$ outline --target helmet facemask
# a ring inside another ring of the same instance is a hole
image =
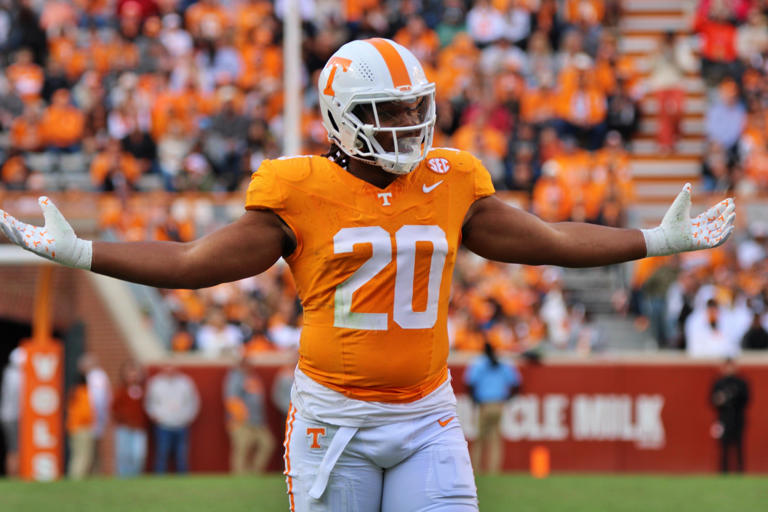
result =
[[[431,148],[436,115],[435,114],[434,84],[430,84],[417,93],[399,93],[395,99],[391,94],[383,97],[367,94],[354,95],[343,111],[341,123],[342,140],[338,141],[342,150],[353,158],[380,166],[386,171],[400,175],[409,173],[424,159]]]

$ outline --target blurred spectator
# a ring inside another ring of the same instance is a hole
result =
[[[531,33],[532,21],[532,17],[530,9],[530,3],[525,0],[510,0],[506,6],[505,14],[507,26],[505,33],[505,37],[514,44],[524,48],[527,46],[528,38]]]
[[[628,84],[626,80],[620,78],[616,80],[617,85],[615,91],[607,99],[607,113],[606,118],[608,130],[613,130],[619,133],[623,140],[631,140],[634,136],[639,126],[640,118],[640,110],[637,102],[630,93]]]
[[[218,98],[221,103],[220,110],[211,117],[209,128],[206,132],[204,147],[206,155],[210,158],[219,175],[224,177],[225,181],[233,188],[239,171],[239,163],[245,150],[245,141],[242,135],[248,132],[250,121],[235,104],[237,91],[234,87],[228,86],[219,89]]]
[[[14,90],[12,90],[9,82],[6,77],[0,74],[0,128],[7,130],[13,123],[15,117],[20,116],[24,108],[24,104],[21,99]]]
[[[0,184],[9,190],[22,190],[26,189],[28,178],[31,172],[27,165],[21,152],[14,148],[9,152],[8,157],[0,169]]]
[[[10,352],[8,363],[3,370],[0,400],[0,423],[2,427],[6,457],[5,458],[5,474],[11,477],[18,476],[19,468],[19,428],[23,372],[22,367],[24,363],[25,354],[22,348],[16,347]]]
[[[95,354],[87,352],[78,359],[78,369],[86,378],[88,389],[88,394],[91,404],[91,410],[93,415],[92,432],[94,443],[94,464],[92,469],[96,472],[100,470],[102,461],[100,456],[102,452],[100,444],[109,421],[112,399],[111,385],[106,372],[99,364]]]
[[[199,351],[207,357],[214,358],[219,357],[232,350],[241,350],[244,339],[242,331],[235,326],[227,322],[226,316],[222,310],[218,308],[212,308],[208,314],[206,322],[199,328],[196,339],[196,345]]]
[[[576,72],[576,83],[572,90],[562,90],[557,101],[558,130],[561,136],[572,136],[577,138],[583,146],[591,150],[597,149],[602,145],[606,130],[606,98],[604,93],[592,83],[589,74],[593,69],[592,60],[584,53],[576,55],[573,62]]]
[[[144,389],[144,376],[141,368],[133,359],[124,362],[121,368],[121,385],[116,391],[112,409],[115,424],[114,441],[116,468],[117,475],[121,477],[129,477],[136,476],[142,473],[145,467],[147,448],[147,435],[148,419],[143,407],[145,394]]]
[[[571,196],[570,192],[559,177],[560,173],[560,165],[551,160],[543,163],[541,176],[536,182],[533,189],[532,209],[535,214],[545,220],[552,222],[557,222],[566,220],[570,218],[572,205]]]
[[[571,334],[569,344],[573,351],[582,355],[587,355],[604,349],[605,339],[601,328],[595,321],[593,314],[581,304],[576,304],[572,309],[572,313],[569,319]]]
[[[702,163],[702,181],[703,187],[706,191],[718,193],[724,193],[729,191],[733,188],[732,169],[727,151],[718,143],[711,143],[709,146],[709,153],[705,154]]]
[[[423,17],[417,15],[413,15],[408,18],[405,26],[394,35],[394,41],[410,49],[419,60],[419,61],[427,63],[433,62],[440,43],[439,38],[436,32],[428,27]]]
[[[520,390],[521,378],[514,366],[498,359],[492,345],[486,341],[484,348],[484,354],[475,358],[466,370],[464,380],[473,401],[478,406],[478,435],[472,446],[471,453],[474,468],[480,472],[499,473],[504,457],[504,443],[501,437],[500,422],[506,402]],[[487,460],[483,457],[487,453]],[[453,418],[444,418],[448,421]]]
[[[165,180],[167,190],[176,190],[176,177],[183,171],[183,162],[185,157],[194,145],[194,140],[190,140],[189,136],[185,134],[183,125],[180,121],[175,119],[170,121],[168,132],[160,137],[158,144],[158,154],[159,166]]]
[[[65,68],[60,61],[51,58],[47,63],[45,73],[45,77],[42,89],[42,98],[47,102],[51,103],[54,92],[60,89],[70,89],[72,85],[70,81]]]
[[[680,135],[680,124],[684,110],[686,90],[684,84],[685,71],[689,71],[686,61],[682,58],[675,41],[675,32],[667,32],[661,42],[652,59],[651,70],[648,80],[648,89],[656,97],[658,123],[657,140],[660,150],[665,154],[672,153]]]
[[[181,28],[181,18],[177,13],[166,14],[162,19],[162,28],[159,39],[172,58],[179,58],[187,56],[191,54],[193,47],[193,40],[189,33]]]
[[[224,382],[224,399],[227,415],[226,421],[230,439],[231,450],[230,455],[230,468],[233,473],[242,474],[248,472],[263,473],[275,447],[275,442],[266,420],[266,402],[264,385],[256,370],[249,363],[247,357],[239,356],[237,364],[227,372]]]
[[[91,183],[98,189],[104,191],[120,191],[124,193],[134,186],[141,174],[141,168],[133,155],[122,149],[120,141],[116,139],[109,139],[105,149],[94,157],[90,167]]]
[[[66,429],[68,434],[70,458],[68,468],[68,477],[74,480],[80,480],[88,475],[94,460],[95,446],[94,429],[96,422],[96,416],[93,409],[85,374],[80,373],[69,397],[66,412]]]
[[[14,148],[24,151],[37,151],[42,148],[43,140],[41,130],[39,109],[33,105],[25,105],[21,116],[15,118],[10,127],[10,141]]]
[[[651,272],[642,286],[642,312],[649,320],[652,333],[659,349],[670,348],[670,335],[668,329],[666,300],[671,286],[675,281],[680,271],[678,261],[673,258],[664,258]],[[707,331],[703,334],[697,331],[696,335],[700,341],[695,342],[695,347],[706,346],[711,334]],[[691,347],[690,337],[687,336],[689,352],[695,349]],[[705,355],[696,353],[691,355]]]
[[[555,58],[548,38],[545,32],[540,30],[532,34],[529,40],[524,62],[525,66],[523,70],[528,85],[533,86],[541,86],[544,77],[548,78],[547,82],[551,87],[553,84],[553,76],[555,69]]]
[[[14,92],[26,103],[33,103],[40,98],[45,80],[45,75],[41,66],[34,62],[34,57],[32,51],[26,48],[23,48],[16,53],[15,59],[13,64],[7,67],[6,71],[6,75]]]
[[[746,64],[751,65],[762,63],[766,52],[768,52],[768,18],[757,7],[753,7],[748,16],[748,22],[738,28],[736,45],[739,58]]]
[[[269,337],[279,349],[298,349],[301,332],[301,314],[293,306],[291,301],[285,301],[278,311],[269,322],[268,333]]]
[[[440,21],[435,29],[440,41],[440,46],[444,47],[451,43],[456,35],[466,30],[465,23],[464,2],[461,0],[446,0],[443,5],[443,12]]]
[[[477,45],[481,48],[499,39],[503,36],[506,29],[506,24],[503,15],[495,8],[490,0],[476,0],[467,14],[467,29],[470,35]]]
[[[726,333],[722,325],[722,317],[718,303],[715,299],[709,299],[703,309],[695,308],[686,321],[685,327],[687,344],[687,353],[693,357],[733,357],[738,355],[740,336],[734,344],[732,333]]]
[[[563,295],[562,284],[559,280],[553,280],[550,284],[548,289],[542,300],[542,305],[540,311],[542,320],[546,323],[548,336],[550,342],[555,348],[564,350],[568,348],[568,340],[570,332],[568,321],[568,311],[565,299]]]
[[[687,270],[680,273],[675,283],[670,286],[667,292],[666,303],[666,321],[668,338],[670,347],[681,350],[686,350],[687,344],[685,326],[687,319],[693,311],[696,293],[699,283],[695,274],[691,270]]]
[[[730,21],[731,13],[725,3],[718,0],[713,2],[704,2],[709,4],[708,8],[703,6],[698,10],[694,24],[694,30],[701,39],[702,77],[711,88],[727,77],[740,77],[740,67],[737,60],[736,45],[736,27]]]
[[[141,130],[138,124],[134,124],[133,128],[121,141],[123,151],[131,154],[138,164],[139,168],[139,174],[142,175],[151,172],[160,172],[156,167],[157,149],[156,144],[148,133]]]
[[[165,473],[169,456],[173,453],[176,473],[188,472],[188,445],[189,427],[199,412],[200,400],[198,392],[193,380],[173,365],[166,365],[159,372],[148,379],[144,407],[149,417],[155,424],[155,454],[154,469],[156,473]]]
[[[729,157],[736,151],[738,142],[746,123],[746,110],[739,97],[738,85],[731,79],[725,79],[719,84],[717,99],[709,107],[706,114],[706,133],[708,140],[718,143],[729,153]]]
[[[748,331],[743,336],[741,343],[742,348],[746,350],[764,350],[768,349],[768,331],[762,322],[761,314],[758,311],[753,312],[752,321]]]
[[[271,399],[274,406],[285,416],[288,412],[291,400],[291,391],[294,380],[294,374],[298,363],[299,355],[298,351],[294,351],[290,360],[287,364],[281,366],[272,382],[272,386]]]
[[[48,49],[48,45],[46,39],[46,33],[40,23],[40,19],[31,2],[19,2],[17,8],[9,37],[11,49],[28,48],[33,54],[33,58],[36,63],[43,63]]]
[[[70,103],[70,92],[65,89],[59,89],[53,93],[51,105],[44,111],[40,125],[43,143],[48,149],[58,152],[73,152],[80,149],[82,138],[84,131],[85,117],[79,109]]]
[[[729,472],[731,456],[736,457],[736,471],[743,472],[744,468],[744,460],[743,433],[745,425],[745,412],[750,396],[750,388],[749,383],[737,374],[737,367],[732,359],[727,359],[721,369],[721,376],[713,384],[710,394],[710,402],[717,412],[718,420],[715,431],[720,442],[720,472],[725,473]]]

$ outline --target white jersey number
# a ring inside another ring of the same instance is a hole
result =
[[[439,226],[405,225],[394,234],[397,248],[393,314],[394,321],[403,329],[423,329],[433,327],[437,319],[439,294],[448,245],[444,231]],[[334,237],[334,254],[353,252],[355,244],[372,244],[372,255],[355,272],[336,288],[334,326],[348,328],[370,330],[386,330],[388,323],[388,313],[356,313],[351,310],[353,294],[388,265],[392,260],[392,244],[390,234],[381,227],[368,227],[343,228]],[[413,310],[416,246],[417,242],[430,242],[433,248],[428,279],[426,310],[417,312]]]

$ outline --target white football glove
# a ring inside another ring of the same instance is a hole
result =
[[[0,229],[11,241],[25,249],[38,255],[69,267],[90,270],[92,261],[92,241],[79,239],[68,222],[50,199],[44,196],[37,200],[43,212],[45,223],[45,227],[39,227],[21,222],[4,211],[0,209]]]
[[[645,239],[648,257],[666,255],[695,250],[713,248],[723,244],[734,229],[735,205],[733,198],[729,198],[720,202],[695,218],[690,219],[691,199],[691,186],[688,182],[678,195],[664,216],[660,225],[655,228],[641,230]]]

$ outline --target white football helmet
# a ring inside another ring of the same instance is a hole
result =
[[[319,100],[322,118],[330,140],[350,157],[378,165],[387,171],[397,174],[406,174],[413,170],[426,156],[431,147],[435,122],[435,84],[428,81],[419,61],[408,49],[388,39],[374,38],[350,42],[344,45],[329,59],[318,80]]]

